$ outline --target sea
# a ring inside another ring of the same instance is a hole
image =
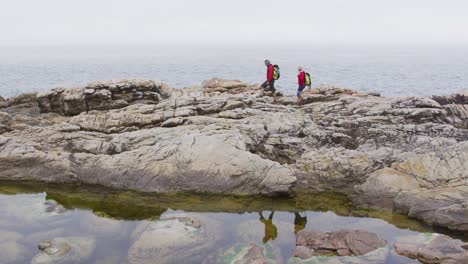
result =
[[[234,46],[192,46],[188,45],[170,46],[146,45],[122,46],[42,46],[0,47],[0,97],[12,97],[22,93],[46,91],[56,87],[78,87],[97,80],[136,78],[160,80],[175,88],[180,88],[199,85],[205,80],[215,77],[229,79],[238,79],[252,84],[264,82],[266,69],[263,61],[268,58],[272,63],[280,66],[281,77],[276,84],[277,88],[285,94],[294,94],[297,88],[297,67],[302,66],[310,73],[313,87],[330,86],[349,88],[364,92],[378,92],[385,96],[419,96],[442,95],[468,90],[468,47],[458,46],[432,46],[428,47],[412,46],[403,47],[363,46],[263,46],[242,47]]]

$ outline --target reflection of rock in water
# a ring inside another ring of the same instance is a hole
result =
[[[60,238],[56,238],[52,240],[46,240],[41,242],[38,246],[41,252],[32,259],[31,264],[45,264],[86,263],[86,261],[91,255],[94,251],[96,242],[93,238],[83,237],[64,237]]]
[[[209,256],[204,260],[203,264],[250,264],[255,263],[262,264],[277,263],[281,263],[280,259],[275,259],[273,251],[270,245],[268,244],[259,245],[255,243],[250,243],[248,244],[237,244],[230,248],[215,256]]]
[[[193,217],[189,214],[169,214],[156,221],[146,222],[136,229],[133,235],[134,241],[129,250],[128,257],[128,261],[132,264],[153,264],[157,259],[157,263],[200,263],[204,258],[203,252],[214,247],[221,236],[222,226],[218,222],[201,215],[197,215]]]

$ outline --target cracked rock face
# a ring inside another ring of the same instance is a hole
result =
[[[195,191],[240,194],[261,194],[268,195],[285,194],[295,189],[331,190],[353,192],[352,199],[359,206],[390,208],[435,225],[445,226],[457,230],[468,230],[467,220],[468,122],[466,111],[466,98],[464,94],[450,96],[386,98],[333,87],[325,87],[304,93],[305,105],[298,107],[294,96],[280,96],[278,104],[272,104],[272,97],[257,97],[258,87],[238,81],[212,79],[200,86],[173,91],[159,81],[129,80],[93,83],[81,88],[57,89],[38,95],[36,105],[30,102],[37,97],[28,96],[6,100],[12,105],[0,109],[0,179],[19,180],[28,179],[52,182],[71,182],[99,184],[115,188],[154,192]]]
[[[164,84],[158,81],[142,80],[132,79],[134,80],[123,80],[103,81],[91,83],[84,87],[71,88],[67,89],[63,88],[56,88],[48,92],[42,93],[38,95],[37,100],[41,113],[54,112],[69,116],[76,115],[83,112],[87,112],[93,110],[102,110],[122,108],[136,102],[141,101],[148,103],[156,103],[170,96],[171,90]]]

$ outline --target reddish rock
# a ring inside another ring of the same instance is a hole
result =
[[[314,256],[327,255],[350,256],[360,256],[368,253],[386,245],[386,241],[382,239],[375,234],[362,230],[343,230],[332,232],[324,232],[309,230],[304,230],[299,232],[296,239],[296,247],[292,255],[304,259]]]

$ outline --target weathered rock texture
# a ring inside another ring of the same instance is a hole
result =
[[[42,113],[53,112],[68,115],[76,115],[82,112],[94,110],[104,110],[121,108],[127,106],[132,103],[140,102],[145,103],[156,103],[169,97],[171,90],[164,84],[156,81],[138,80],[123,80],[119,81],[113,81],[97,82],[91,83],[84,87],[80,87],[68,89],[62,88],[57,88],[45,93],[38,94],[37,101]]]
[[[298,233],[296,239],[296,246],[293,253],[293,256],[303,259],[307,259],[314,256],[330,255],[343,256],[361,256],[380,248],[386,246],[386,242],[375,234],[361,230],[344,230],[333,232],[324,232],[309,230],[303,230]]]
[[[398,242],[394,244],[395,252],[412,259],[416,259],[425,264],[459,264],[468,263],[468,243],[463,243],[462,241],[454,239],[444,235],[434,234],[426,241],[420,241],[416,240],[414,241]]]
[[[242,82],[214,79],[206,82],[200,87],[172,91],[167,86],[155,81],[132,80],[94,83],[82,88],[60,89],[37,96],[37,105],[13,105],[0,110],[0,178],[13,180],[30,179],[51,182],[74,182],[106,185],[115,188],[162,192],[183,191],[202,191],[241,194],[284,194],[293,189],[335,190],[353,192],[352,197],[357,206],[390,208],[431,223],[459,230],[467,230],[468,170],[468,127],[466,95],[462,94],[450,96],[386,98],[328,86],[305,92],[305,105],[298,107],[294,96],[281,97],[278,104],[272,104],[272,97],[258,97],[257,87]]]

